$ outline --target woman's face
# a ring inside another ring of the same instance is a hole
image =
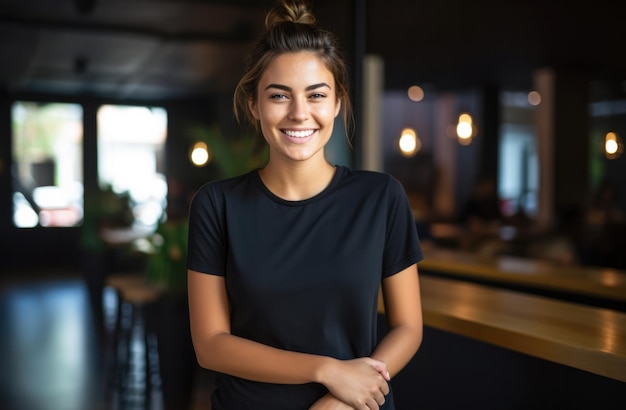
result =
[[[339,114],[340,106],[336,93],[334,77],[321,60],[312,52],[283,53],[269,65],[261,77],[258,85],[256,101],[250,100],[250,108],[255,118],[260,121],[260,128],[270,147],[271,158],[295,161],[303,161],[323,155],[324,147],[331,137],[335,118]]]

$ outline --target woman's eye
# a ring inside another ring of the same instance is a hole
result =
[[[270,99],[279,100],[288,98],[287,97],[287,96],[283,94],[272,94],[270,97]]]
[[[315,93],[310,96],[310,98],[314,99],[318,99],[326,97],[325,96],[325,95],[321,93]]]

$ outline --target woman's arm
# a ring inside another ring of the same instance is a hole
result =
[[[367,409],[366,405],[374,400],[380,403],[388,392],[387,380],[380,373],[387,373],[383,363],[370,358],[362,358],[344,361],[328,357],[289,351],[275,348],[253,341],[232,335],[230,329],[228,302],[224,278],[219,276],[188,270],[188,291],[192,340],[199,366],[219,372],[251,380],[270,383],[295,384],[314,382],[324,384],[336,397],[358,409]]]
[[[402,271],[383,280],[382,285],[383,298],[385,306],[385,312],[388,322],[389,330],[372,354],[372,358],[383,361],[392,377],[405,367],[417,351],[421,343],[423,334],[423,325],[421,297],[418,274],[417,264],[413,264]]]
[[[423,331],[421,300],[417,268],[415,264],[383,281],[383,296],[385,303],[385,309],[390,329],[371,356],[387,364],[387,368],[392,375],[397,374],[411,359],[421,344]],[[325,410],[330,409],[334,410],[352,408],[330,394],[328,394],[315,403],[311,410]]]

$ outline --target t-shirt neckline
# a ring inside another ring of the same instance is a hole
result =
[[[253,175],[255,182],[264,195],[273,201],[282,205],[289,206],[303,206],[319,200],[328,195],[328,193],[332,191],[339,181],[344,172],[345,167],[339,165],[335,165],[335,171],[329,184],[319,193],[309,198],[301,200],[287,200],[278,196],[268,189],[266,185],[263,182],[259,174],[259,169],[254,170]]]

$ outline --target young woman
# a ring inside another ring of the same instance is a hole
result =
[[[263,136],[270,148],[269,161],[263,168],[232,178],[207,183],[195,194],[189,214],[188,285],[192,337],[199,364],[220,374],[212,399],[212,410],[394,409],[389,380],[412,359],[422,340],[422,316],[417,264],[422,254],[410,207],[401,184],[390,175],[333,165],[326,160],[324,150],[332,134],[335,117],[343,111],[345,123],[351,117],[345,67],[332,34],[317,27],[307,6],[295,0],[284,0],[266,15],[267,30],[251,53],[246,72],[234,92],[236,118],[245,117]],[[377,330],[377,299],[382,286],[389,331],[379,340]]]

